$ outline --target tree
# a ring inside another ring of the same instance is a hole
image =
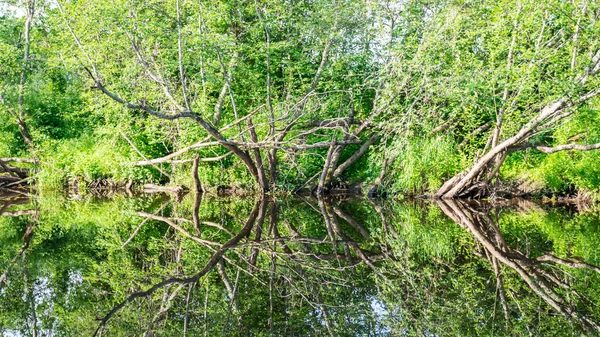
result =
[[[508,154],[530,148],[546,153],[568,150],[591,150],[599,148],[598,144],[552,144],[552,137],[556,130],[594,109],[598,93],[596,76],[600,68],[600,54],[598,37],[595,32],[597,23],[597,5],[586,1],[567,3],[556,1],[543,4],[527,1],[505,1],[490,3],[449,3],[441,1],[430,4],[410,2],[408,11],[402,16],[408,23],[397,29],[404,39],[397,45],[395,69],[400,79],[405,78],[409,84],[401,89],[391,88],[394,92],[406,92],[393,108],[403,111],[395,124],[395,132],[406,141],[399,143],[401,147],[417,135],[432,137],[441,132],[450,134],[456,148],[467,156],[462,165],[465,170],[449,178],[437,191],[436,198],[447,198],[489,195]]]
[[[21,31],[15,27],[17,23],[8,18],[3,16],[1,20],[6,22],[6,29],[2,35],[3,40],[0,46],[3,51],[3,58],[2,62],[5,66],[1,74],[4,80],[0,87],[0,102],[4,110],[9,113],[18,126],[21,135],[24,141],[31,151],[35,148],[25,120],[26,110],[25,112],[24,99],[28,75],[31,69],[31,37],[32,23],[35,17],[37,8],[35,0],[29,0],[24,3],[24,21],[22,31],[22,41],[21,38]],[[17,60],[16,55],[20,50],[22,57]]]
[[[206,4],[171,2],[157,6],[141,4],[89,4],[84,1],[60,4],[66,34],[71,36],[83,67],[93,82],[92,88],[127,109],[169,121],[192,121],[181,125],[196,136],[190,137],[180,132],[174,136],[195,138],[194,142],[160,158],[140,161],[135,165],[154,165],[170,162],[192,150],[215,147],[225,149],[219,155],[199,161],[221,161],[230,155],[235,156],[247,169],[262,191],[267,191],[276,185],[280,163],[285,158],[292,159],[285,165],[292,170],[298,155],[316,156],[321,148],[335,147],[334,163],[328,162],[327,182],[334,176],[338,177],[379,138],[375,135],[365,135],[381,109],[372,107],[372,89],[365,85],[365,79],[376,67],[370,56],[373,52],[370,44],[375,38],[369,26],[374,17],[363,18],[360,13],[368,8],[364,3],[313,2],[290,8],[286,2],[240,4],[227,2]],[[337,161],[343,149],[350,144],[363,144],[358,150],[338,167]],[[96,11],[103,14],[93,24],[86,21],[80,8],[86,8],[85,16]],[[155,31],[164,31],[163,35],[157,37]],[[349,73],[339,73],[344,67]]]

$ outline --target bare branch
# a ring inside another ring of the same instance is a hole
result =
[[[594,265],[593,265],[578,261],[567,260],[561,259],[549,253],[547,253],[537,258],[538,261],[548,261],[552,262],[572,268],[587,269],[592,270],[600,274],[600,268]]]
[[[236,64],[238,56],[238,52],[232,54],[232,56],[229,62],[227,70],[224,74],[224,83],[217,100],[214,110],[214,114],[213,118],[214,120],[213,124],[217,126],[220,124],[222,111],[226,94],[229,89],[229,79],[232,75],[232,71]]]
[[[0,161],[3,162],[7,163],[8,162],[27,163],[37,163],[37,159],[23,158],[7,157],[9,158],[0,158]]]
[[[316,193],[319,196],[323,195],[326,187],[328,183],[327,178],[330,177],[330,172],[332,169],[332,158],[334,154],[334,150],[336,149],[336,142],[335,138],[329,143],[329,148],[321,174]],[[331,238],[334,240],[334,237]]]
[[[146,162],[148,161],[147,157],[143,155],[143,154],[127,136],[121,131],[119,131],[120,134],[129,144]],[[149,164],[151,165],[157,169],[160,173],[169,178],[171,178],[169,174],[168,174],[154,163]]]
[[[12,212],[8,211],[0,212],[0,216],[17,217],[25,215],[35,215],[39,214],[39,211],[37,210],[22,210],[20,211],[16,211]]]
[[[358,151],[356,152],[343,163],[337,167],[333,174],[334,177],[338,177],[349,167],[362,157],[369,147],[379,139],[379,135],[375,133],[366,141],[362,145]]]
[[[178,61],[179,67],[180,77],[182,88],[182,92],[184,101],[188,110],[191,110],[190,104],[187,93],[187,87],[185,74],[183,62],[183,44],[181,28],[181,15],[180,2],[181,1],[177,0],[176,4],[177,10],[177,20],[178,42]]]
[[[155,74],[150,68],[149,64],[143,57],[137,45],[133,36],[130,36],[132,48],[137,57],[139,62],[146,71],[149,77],[162,88],[165,95],[171,102],[180,112],[185,110],[176,100],[172,94],[165,80],[159,74]]]
[[[594,144],[585,145],[583,144],[567,144],[551,147],[543,145],[535,144],[524,144],[511,147],[507,150],[512,151],[517,151],[526,149],[531,148],[535,148],[540,151],[544,153],[550,154],[562,151],[574,150],[581,151],[587,151],[591,150],[600,149],[600,143],[596,143]]]
[[[181,149],[166,156],[150,160],[138,161],[129,164],[136,166],[145,166],[168,162],[173,158],[177,157],[191,150],[204,147],[215,146],[219,145],[219,142],[205,142],[205,140],[204,140]],[[209,158],[200,158],[199,161],[218,161],[228,156],[233,152],[229,152],[225,154],[217,157]],[[170,161],[173,163],[181,163],[193,161],[191,160],[187,161]]]
[[[600,143],[596,143],[596,144],[585,145],[579,144],[567,144],[554,147],[539,146],[535,146],[535,148],[545,153],[549,154],[561,151],[570,150],[587,151],[591,150],[600,149]]]

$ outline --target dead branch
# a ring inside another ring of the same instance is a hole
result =
[[[170,159],[180,156],[189,151],[194,149],[219,145],[219,142],[208,142],[211,138],[210,136],[202,140],[191,145],[174,152],[163,157],[157,158],[150,160],[134,162],[130,165],[140,166],[144,166],[161,163],[180,164],[190,162],[193,160],[170,161]],[[260,106],[245,116],[219,129],[219,132],[223,132],[243,122],[257,113],[264,106]],[[208,158],[200,158],[199,161],[204,162],[219,161],[234,153],[230,151],[225,154],[216,157]]]
[[[144,193],[164,193],[181,194],[184,190],[184,188],[180,186],[164,186],[152,184],[145,184],[144,183],[143,188]]]
[[[552,262],[572,268],[584,269],[588,269],[600,273],[600,268],[594,265],[593,265],[578,261],[568,260],[561,259],[549,253],[547,253],[537,258],[538,261],[548,261]]]
[[[600,149],[600,143],[596,143],[596,144],[585,145],[579,144],[569,144],[561,145],[554,147],[539,146],[535,146],[536,149],[540,151],[548,154],[555,153],[561,151],[570,150],[587,151],[591,150]]]
[[[119,131],[120,134],[136,152],[137,153],[146,161],[144,162],[148,162],[147,158],[135,145],[122,131]],[[149,164],[151,165],[157,169],[160,173],[169,178],[171,178],[170,175],[165,172],[158,166],[154,163]]]
[[[334,137],[330,143],[328,152],[325,161],[321,174],[319,182],[317,186],[316,193],[317,196],[321,196],[324,194],[326,186],[328,185],[329,181],[327,181],[331,173],[330,172],[332,169],[332,158],[334,154],[336,141]]]
[[[12,157],[8,157],[6,158],[0,158],[0,161],[3,162],[8,163],[12,162],[21,163],[29,163],[33,164],[37,163],[37,160],[36,159],[28,158],[20,158]]]
[[[253,148],[254,161],[256,165],[257,173],[258,183],[262,191],[265,192],[269,190],[269,184],[266,177],[262,158],[260,148],[256,147],[257,148]],[[258,139],[254,125],[251,118],[247,118],[247,125],[249,130],[251,141],[254,143],[258,143]]]
[[[0,212],[0,216],[17,217],[25,215],[38,215],[40,211],[36,210],[21,210],[19,211],[12,211],[14,212],[6,211]]]
[[[181,164],[193,162],[195,161],[195,159],[179,160],[171,160],[169,159],[180,155],[192,149],[191,146],[184,149],[178,151],[167,156],[150,160],[140,161],[131,163],[131,165],[138,166],[146,166],[155,165],[160,163],[175,164]],[[219,161],[226,158],[234,152],[230,151],[222,155],[214,157],[202,158],[198,158],[198,162],[212,162]],[[218,145],[218,142],[214,142],[207,146]],[[198,146],[197,148],[202,146]]]
[[[331,128],[348,128],[349,125],[360,125],[365,122],[363,121],[352,118],[345,117],[347,118],[332,119],[328,120],[319,120],[308,123],[303,128],[326,128],[324,129]]]

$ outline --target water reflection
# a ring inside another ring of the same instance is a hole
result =
[[[568,209],[543,207],[526,201],[507,206],[451,201],[427,202],[420,201],[400,202],[358,200],[258,199],[200,199],[188,194],[181,202],[162,197],[116,197],[111,200],[85,199],[73,201],[58,195],[36,197],[35,202],[20,193],[0,196],[0,333],[7,336],[85,335],[204,336],[379,336],[402,335],[598,335],[600,310],[595,306],[600,297],[598,213],[591,211],[575,213]]]
[[[507,267],[513,270],[535,294],[558,313],[578,324],[589,333],[600,333],[600,327],[594,320],[594,313],[579,312],[577,308],[580,301],[582,305],[596,305],[576,290],[568,279],[568,269],[587,269],[600,273],[600,268],[587,263],[570,259],[560,259],[550,252],[546,252],[535,258],[536,252],[527,252],[507,244],[498,226],[498,214],[485,205],[469,203],[457,200],[438,201],[438,204],[445,214],[472,234],[480,248],[475,251],[477,255],[488,260],[493,268],[496,284],[505,319],[509,320],[511,315],[505,292],[505,288],[501,268]],[[557,266],[567,267],[561,269]]]

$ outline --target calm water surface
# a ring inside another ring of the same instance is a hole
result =
[[[191,194],[179,200],[158,196],[98,198],[71,198],[58,195],[44,195],[34,198],[5,192],[0,197],[0,335],[5,336],[466,336],[598,336],[600,329],[600,242],[600,213],[519,201],[497,208],[485,203],[450,202],[287,199],[197,199]]]

